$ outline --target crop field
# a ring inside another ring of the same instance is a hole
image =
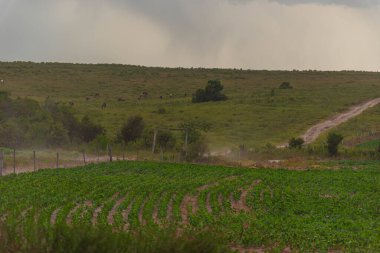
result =
[[[56,101],[73,105],[73,109],[79,118],[86,114],[106,127],[108,136],[114,137],[123,122],[131,115],[141,114],[149,126],[178,127],[178,124],[191,120],[204,121],[212,126],[206,137],[214,149],[236,146],[244,144],[253,147],[261,147],[269,143],[276,145],[286,143],[290,138],[303,134],[310,126],[345,110],[351,106],[380,96],[380,73],[362,72],[271,71],[262,71],[215,69],[154,68],[120,65],[94,65],[46,63],[4,63],[0,64],[0,78],[5,80],[1,88],[10,92],[13,97],[29,97],[43,102],[48,96]],[[365,113],[358,121],[354,119],[342,125],[341,128],[347,138],[353,138],[359,134],[367,134],[371,131],[379,131],[379,106]],[[196,90],[205,86],[208,80],[219,79],[225,87],[224,93],[230,98],[226,101],[197,104],[191,103],[191,96]],[[282,90],[278,86],[283,82],[290,82],[294,89]],[[144,91],[149,94],[146,98],[137,100]],[[107,108],[102,110],[101,106],[105,101]]]
[[[43,170],[38,172],[7,176],[0,178],[0,219],[14,227],[33,223],[45,228],[52,228],[56,226],[112,228],[113,233],[131,233],[142,230],[173,231],[176,236],[189,231],[207,231],[218,236],[227,250],[241,252],[317,252],[380,252],[380,179],[379,162],[356,163],[352,162],[330,162],[334,170],[325,169],[300,171],[261,169],[249,169],[183,164],[175,164],[144,162],[115,162],[106,164],[90,165],[74,169]]]

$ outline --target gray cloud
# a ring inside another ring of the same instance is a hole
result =
[[[378,70],[380,65],[380,29],[380,8],[376,6],[380,1],[321,1],[295,0],[291,1],[239,0],[110,0],[33,0],[0,0],[0,60],[66,61],[71,62],[112,62],[133,64],[167,66],[238,67],[260,69],[343,69]],[[373,8],[355,8],[369,6]]]
[[[376,6],[380,5],[380,0],[271,0],[269,1],[277,2],[281,4],[289,5],[300,4],[314,4],[333,5],[340,5],[358,7],[367,7]],[[255,1],[256,0],[230,0],[233,2],[238,3],[242,3],[246,2]]]

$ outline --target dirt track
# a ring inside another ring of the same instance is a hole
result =
[[[347,121],[352,118],[356,117],[362,113],[366,110],[379,104],[380,102],[380,98],[377,98],[361,104],[350,108],[349,110],[330,119],[313,126],[301,137],[305,140],[305,144],[309,144],[316,140],[322,133]]]

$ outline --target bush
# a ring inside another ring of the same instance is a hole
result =
[[[140,116],[133,116],[129,118],[128,118],[127,122],[123,125],[117,137],[118,141],[121,141],[127,144],[131,142],[135,142],[140,138],[141,138],[143,131],[144,133],[145,124],[143,118]]]
[[[84,142],[88,143],[94,140],[97,136],[106,134],[105,133],[105,129],[102,126],[91,121],[89,117],[88,116],[84,116],[82,119],[80,127],[81,131],[81,137]]]
[[[288,144],[290,149],[297,149],[295,148],[301,149],[304,143],[304,140],[301,138],[292,138],[289,142]]]
[[[330,133],[328,136],[327,141],[327,145],[328,151],[330,156],[334,156],[338,154],[338,147],[342,141],[343,140],[343,136],[335,133]]]
[[[167,130],[162,130],[157,133],[157,143],[159,147],[163,150],[173,149],[174,148],[176,143],[176,139],[173,134],[173,133]]]
[[[283,82],[280,86],[279,88],[282,89],[293,89],[293,88],[289,82]]]
[[[193,97],[192,102],[195,103],[199,103],[213,101],[220,101],[227,100],[227,96],[222,93],[222,91],[224,88],[220,81],[218,80],[209,80],[207,84],[205,88],[206,89],[198,89]]]

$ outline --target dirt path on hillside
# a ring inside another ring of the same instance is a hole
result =
[[[345,122],[363,113],[364,111],[377,105],[380,103],[380,98],[377,98],[353,107],[352,107],[347,111],[331,118],[331,119],[325,121],[317,124],[310,128],[302,137],[304,139],[305,143],[305,144],[309,144],[313,142],[324,132]]]

